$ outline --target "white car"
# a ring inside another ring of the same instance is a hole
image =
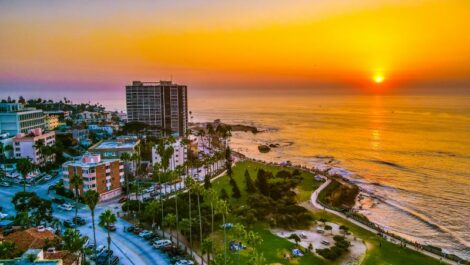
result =
[[[96,248],[96,253],[98,253],[98,254],[102,252],[106,249],[106,246],[104,245],[98,245]]]
[[[0,219],[2,219],[8,217],[8,214],[0,212]]]
[[[190,260],[180,260],[176,262],[175,265],[194,265],[194,262]]]
[[[58,208],[63,210],[70,211],[73,209],[73,206],[69,204],[65,203],[63,204],[58,206]]]
[[[55,233],[56,231],[54,228],[50,227],[46,227],[45,230],[52,232],[50,233]]]
[[[47,229],[43,226],[38,226],[37,228],[37,232],[45,232],[46,230]]]
[[[162,240],[158,240],[153,243],[153,246],[158,249],[158,248],[162,248],[172,244],[172,242],[170,240],[166,239]]]
[[[147,230],[145,230],[139,233],[139,237],[144,237],[153,233]]]

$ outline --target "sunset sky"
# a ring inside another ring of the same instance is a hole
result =
[[[211,89],[252,87],[272,89],[281,87],[351,91],[401,91],[415,87],[427,87],[431,90],[455,88],[470,91],[470,1],[388,1],[384,0],[358,1],[309,1],[305,0],[287,1],[276,0],[198,1],[0,1],[0,91],[37,91],[46,88],[63,92],[80,88],[106,91],[120,89],[132,80],[150,80],[171,79],[198,88]]]

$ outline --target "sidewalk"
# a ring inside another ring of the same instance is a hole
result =
[[[318,194],[324,189],[331,183],[331,179],[329,179],[321,185],[318,189],[313,192],[311,196],[310,202],[316,209],[324,210],[328,212],[336,215],[358,226],[375,234],[381,233],[380,231],[365,225],[347,216],[342,213],[324,207],[317,202]],[[430,257],[437,259],[449,264],[457,265],[459,263],[429,252],[424,250],[412,248],[413,247],[409,245],[405,245],[408,249],[419,252]],[[392,241],[390,236],[386,236],[385,238],[387,241],[397,245],[401,242]]]

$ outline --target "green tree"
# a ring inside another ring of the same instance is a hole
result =
[[[220,198],[224,200],[228,200],[229,198],[227,191],[224,189],[226,188],[222,188],[220,194]]]
[[[80,187],[84,184],[83,179],[82,177],[76,174],[74,174],[70,180],[70,184],[73,188],[74,189],[75,201],[75,218],[77,217],[78,211],[78,206],[80,195],[79,191]]]
[[[189,232],[190,248],[190,252],[191,258],[193,255],[193,251],[192,232],[192,216],[191,197],[191,192],[196,184],[196,183],[191,176],[187,176],[185,179],[184,184],[185,182],[185,186],[188,190],[188,201],[189,221],[190,219],[189,226]]]
[[[156,217],[159,212],[160,207],[160,203],[158,201],[154,200],[152,200],[146,205],[145,210],[146,213],[151,216],[152,220],[152,228],[155,229],[156,219]]]
[[[26,180],[27,176],[33,169],[33,164],[32,164],[30,159],[28,158],[21,158],[17,160],[17,167],[18,171],[22,174],[23,181],[23,191],[26,192]]]
[[[15,253],[14,253],[16,248],[14,242],[7,240],[2,240],[4,241],[0,241],[0,259],[8,259],[14,257]]]
[[[223,224],[224,250],[224,264],[228,263],[227,262],[227,248],[226,229],[226,222],[225,224],[226,217],[229,211],[227,202],[224,200],[219,200],[216,205],[216,211],[217,213],[222,215]]]
[[[127,200],[129,200],[130,199],[129,194],[130,194],[129,183],[129,172],[126,171],[124,175],[125,177],[125,182],[126,190]],[[126,163],[126,164],[130,161],[131,157],[128,152],[125,152],[121,154],[120,159]]]
[[[231,177],[230,179],[230,183],[232,187],[232,197],[237,199],[241,197],[241,193],[237,183],[234,178]]]
[[[263,254],[264,253],[259,253],[256,251],[251,253],[248,263],[248,265],[265,265],[266,263],[266,259]]]
[[[100,197],[98,192],[97,192],[93,190],[89,190],[84,193],[84,200],[90,210],[91,213],[92,223],[93,234],[94,246],[93,252],[96,259],[96,245],[97,247],[96,239],[95,220],[94,215],[95,217],[95,210],[96,206],[99,202]]]
[[[213,241],[209,238],[205,238],[202,242],[201,246],[202,250],[202,254],[204,255],[205,253],[207,256],[207,263],[210,264],[211,264],[211,260],[210,257],[213,252]]]
[[[176,223],[176,216],[174,214],[170,213],[169,213],[165,215],[164,222],[165,226],[167,226],[169,228],[170,232],[170,237],[172,240],[173,235],[172,234],[173,228],[175,227]]]
[[[204,188],[200,185],[195,185],[194,187],[194,191],[197,196],[198,217],[199,221],[199,234],[200,244],[202,247],[203,243],[203,235],[202,222],[201,207],[200,200],[200,196],[203,195],[204,192]],[[204,261],[201,262],[204,263]]]
[[[301,240],[301,238],[296,234],[294,233],[290,235],[289,238],[290,239],[294,240],[297,246],[298,244]]]
[[[212,186],[210,179],[210,176],[208,175],[207,174],[204,178],[204,187],[205,189],[209,189],[213,187]]]
[[[110,250],[111,243],[110,226],[116,223],[117,222],[117,218],[115,214],[110,210],[109,209],[105,211],[99,216],[100,220],[99,224],[107,229],[107,238],[108,250]]]
[[[256,188],[254,182],[251,177],[247,169],[246,169],[244,174],[245,178],[246,189],[247,193],[251,194],[256,192]]]
[[[83,255],[83,248],[86,241],[86,237],[81,237],[79,232],[76,230],[68,228],[65,232],[63,236],[63,240],[64,244],[63,248],[66,250],[70,251],[72,253],[79,253],[79,255]],[[82,257],[82,260],[84,260],[84,257]]]

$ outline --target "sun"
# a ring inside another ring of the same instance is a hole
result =
[[[381,75],[377,75],[373,77],[374,82],[378,84],[382,83],[384,81],[384,77]]]

